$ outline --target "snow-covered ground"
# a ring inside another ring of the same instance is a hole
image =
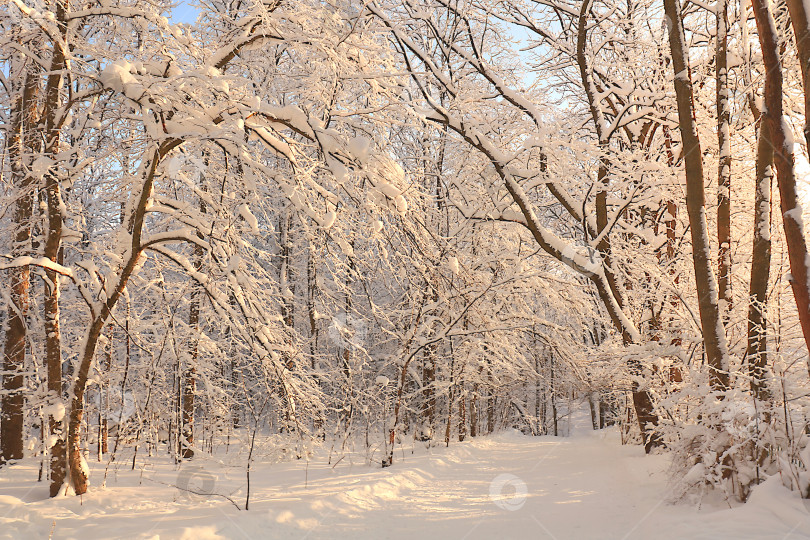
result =
[[[732,509],[698,508],[667,503],[670,487],[665,456],[644,456],[640,446],[621,446],[616,431],[589,432],[584,430],[565,438],[524,436],[517,433],[504,433],[426,451],[423,445],[397,452],[393,468],[374,468],[348,456],[331,466],[318,455],[307,464],[300,461],[257,466],[251,476],[252,492],[249,511],[240,511],[222,497],[190,495],[171,486],[181,484],[194,490],[229,495],[242,507],[244,502],[244,471],[201,460],[183,473],[167,462],[145,470],[130,471],[125,466],[110,476],[106,489],[96,488],[82,498],[47,499],[45,485],[35,483],[37,465],[24,463],[0,471],[0,538],[94,539],[98,538],[205,539],[282,538],[287,539],[348,538],[466,539],[491,538],[610,539],[787,539],[810,538],[810,514],[805,503],[774,479],[757,488],[748,504]],[[103,477],[103,464],[94,464],[93,480]]]

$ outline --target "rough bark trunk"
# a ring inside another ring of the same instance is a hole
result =
[[[311,241],[308,247],[307,254],[307,309],[310,333],[310,341],[309,343],[311,368],[316,372],[318,367],[317,362],[318,342],[319,334],[316,317],[316,299],[318,294],[317,279],[317,268],[316,264],[317,256],[317,248],[315,242],[319,241],[320,235],[316,232],[316,239]],[[314,428],[316,436],[324,440],[326,435],[324,430],[325,420],[323,411],[319,410],[314,421]],[[318,386],[322,383],[318,379]]]
[[[592,422],[592,426],[593,430],[599,430],[599,425],[598,410],[595,403],[594,398],[593,392],[588,393],[588,400]]]
[[[10,298],[3,354],[2,401],[0,412],[0,465],[10,460],[23,459],[24,399],[24,378],[21,372],[25,367],[27,326],[26,321],[29,305],[30,271],[28,266],[8,269]],[[20,256],[30,252],[31,226],[33,203],[33,180],[26,170],[30,168],[30,156],[35,152],[32,127],[36,119],[36,99],[39,79],[30,64],[21,60],[9,79],[15,87],[11,94],[15,96],[11,113],[11,123],[6,144],[11,171],[11,182],[17,193],[13,217],[14,239],[11,249],[12,256]]]
[[[60,31],[61,40],[52,42],[53,52],[46,86],[42,122],[44,129],[44,156],[53,160],[59,152],[60,134],[56,119],[61,102],[61,92],[66,61],[64,46],[67,35],[67,0],[56,2],[55,22]],[[59,275],[51,269],[45,269],[44,313],[45,325],[45,350],[48,378],[49,397],[54,411],[62,404],[62,375],[61,340],[59,320],[59,300],[60,290]],[[57,264],[61,248],[63,217],[61,212],[62,200],[61,186],[56,171],[51,169],[44,176],[47,205],[47,229],[44,256]],[[62,417],[51,414],[49,418],[49,432],[56,441],[51,450],[51,496],[57,495],[63,484],[69,467],[81,468],[80,463],[81,457],[70,455],[67,464],[65,460],[66,452]],[[76,438],[78,451],[78,432]]]
[[[553,435],[558,437],[558,418],[556,400],[555,374],[554,365],[554,359],[552,355],[549,360],[549,364],[550,382],[549,386],[550,400],[552,415]]]
[[[460,383],[459,394],[459,408],[458,431],[458,441],[462,442],[466,439],[467,431],[466,406],[466,397],[463,383]]]
[[[52,411],[62,403],[62,368],[58,302],[59,298],[58,277],[56,273],[51,271],[45,271],[47,281],[44,292],[44,312],[46,337],[45,342],[47,373],[48,401]],[[51,449],[50,465],[51,473],[50,496],[54,497],[59,493],[66,479],[67,469],[62,418],[54,417],[53,412],[49,417],[49,435],[55,439]],[[49,232],[49,237],[54,233]]]
[[[543,435],[543,418],[541,411],[542,402],[545,397],[541,389],[540,364],[540,356],[537,351],[537,346],[535,341],[534,351],[535,349],[534,360],[535,375],[534,384],[534,398],[535,420],[537,427],[537,435]],[[533,335],[536,335],[533,328]]]
[[[285,339],[287,347],[291,346],[295,325],[295,304],[294,300],[295,288],[295,283],[293,282],[292,255],[293,242],[292,238],[293,216],[293,205],[288,205],[280,218],[279,228],[280,232],[280,253],[279,280],[282,296],[281,314],[283,322],[287,329]],[[285,405],[284,418],[285,424],[281,431],[294,431],[296,422],[294,410],[295,406],[293,397],[285,391]],[[289,348],[282,352],[286,368],[292,371],[295,367],[293,355]],[[344,356],[348,354],[348,346],[344,351]],[[347,309],[346,316],[348,322],[349,314]],[[345,360],[348,366],[348,356]]]
[[[289,205],[280,218],[279,226],[280,232],[280,266],[279,270],[280,278],[280,286],[282,293],[283,300],[282,305],[282,318],[285,324],[289,328],[293,328],[294,324],[294,306],[293,297],[294,286],[291,282],[291,265],[292,243],[290,236],[290,232],[292,225],[292,220],[293,210]]]
[[[189,346],[188,363],[183,375],[182,394],[182,412],[181,445],[179,453],[182,459],[191,459],[194,455],[194,420],[196,377],[196,370],[199,354],[199,329],[201,301],[203,296],[202,286],[194,280],[191,285],[188,322],[191,335]],[[203,263],[204,249],[199,245],[195,245],[193,249],[193,263],[195,270],[200,271]],[[200,204],[201,213],[206,212],[204,203],[201,199]],[[198,236],[202,239],[202,235],[198,232]]]
[[[599,403],[599,428],[603,429],[609,425],[607,421],[606,421],[608,416],[609,408],[607,402],[601,399]]]
[[[429,438],[433,438],[436,416],[436,359],[439,348],[439,343],[426,347],[423,359],[423,368],[422,375],[423,393],[422,397],[424,402],[422,414],[422,425],[427,427]],[[447,236],[449,229],[449,215],[442,180],[447,141],[447,130],[445,126],[441,131],[441,141],[437,158],[432,164],[426,158],[425,165],[425,172],[432,168],[435,178],[434,190],[436,215],[435,226],[441,236]],[[438,303],[439,297],[439,276],[434,274],[432,281],[428,284],[432,293],[432,299],[434,303]],[[425,141],[425,147],[428,147],[428,141]],[[442,217],[446,218],[444,223]]]
[[[107,394],[109,394],[110,384],[109,376],[112,364],[114,341],[113,343],[114,333],[113,325],[109,324],[107,327],[108,341],[104,369],[106,374]],[[99,443],[98,459],[101,460],[101,455],[108,453],[108,440],[109,436],[108,423],[108,418],[100,412]],[[102,395],[99,407],[106,412],[104,401],[110,401],[105,395]]]
[[[487,402],[487,433],[490,434],[494,432],[495,426],[495,417],[496,397],[491,387],[490,389]]]
[[[679,126],[683,145],[686,177],[686,201],[691,233],[694,268],[697,288],[698,302],[704,345],[712,388],[717,391],[725,391],[728,387],[728,349],[724,330],[719,311],[717,287],[710,259],[710,244],[706,216],[702,154],[696,126],[691,79],[688,63],[679,0],[664,0],[665,12],[669,22],[669,37],[674,73],[674,84],[678,108]]]
[[[426,347],[422,356],[422,398],[423,400],[421,425],[429,434],[428,438],[433,439],[433,430],[435,425],[436,405],[435,385],[436,377],[436,358],[439,348],[439,344],[435,343]],[[432,292],[431,297],[434,303],[438,304],[439,296],[437,278],[427,283]]]
[[[472,386],[472,390],[470,400],[470,436],[475,438],[478,434],[478,420],[479,416],[478,403],[479,382],[475,382]],[[480,368],[479,370],[479,377],[480,375]]]
[[[425,348],[425,353],[423,357],[422,370],[422,382],[423,386],[422,391],[423,396],[422,425],[427,429],[430,434],[430,438],[432,438],[433,429],[435,425],[436,403],[435,391],[436,357],[437,345],[432,345]]]

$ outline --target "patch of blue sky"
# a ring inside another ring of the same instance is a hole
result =
[[[193,3],[187,0],[180,0],[175,3],[175,7],[171,11],[171,16],[169,17],[172,23],[186,23],[191,24],[195,23],[199,13],[198,7]]]

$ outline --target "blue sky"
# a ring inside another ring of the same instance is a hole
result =
[[[171,21],[175,23],[192,23],[196,21],[197,15],[197,8],[188,1],[182,0],[177,2],[177,6],[172,11]]]

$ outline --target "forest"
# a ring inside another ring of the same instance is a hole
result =
[[[614,522],[618,539],[688,516],[696,529],[671,529],[672,538],[810,537],[810,263],[804,222],[810,202],[810,3],[797,0],[7,0],[0,5],[0,538],[304,538],[410,537],[426,533],[470,538],[506,532],[520,537],[607,538]],[[578,506],[537,507],[557,481],[568,486],[553,503],[593,504],[582,530],[573,527]],[[188,521],[169,530],[152,514],[168,504]],[[612,489],[643,505],[610,514]],[[216,513],[225,522],[193,528]],[[605,478],[619,463],[628,473]],[[480,485],[460,480],[477,473]]]

